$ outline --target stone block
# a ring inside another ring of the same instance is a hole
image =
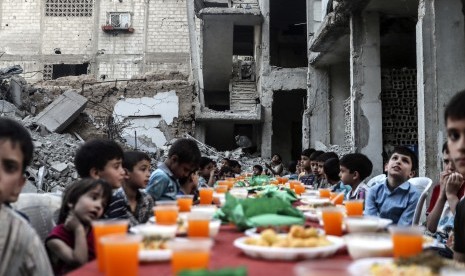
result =
[[[87,103],[87,98],[80,95],[71,90],[68,90],[61,95],[56,99],[39,114],[34,119],[35,122],[44,126],[51,132],[61,132],[71,123],[72,123],[85,108]]]

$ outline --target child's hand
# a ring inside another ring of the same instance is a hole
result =
[[[68,215],[64,224],[65,228],[69,230],[74,232],[81,229],[83,230],[84,228],[81,222],[75,214],[74,211],[71,210]]]
[[[445,190],[446,192],[447,197],[452,196],[457,196],[457,193],[461,187],[461,186],[463,182],[463,177],[460,173],[456,172],[455,172],[453,173],[452,173],[447,177]]]

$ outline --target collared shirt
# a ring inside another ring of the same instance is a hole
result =
[[[301,173],[298,178],[298,180],[304,184],[306,186],[310,186],[314,185],[316,178],[314,174],[309,174]]]
[[[413,217],[417,202],[420,196],[420,192],[407,181],[391,191],[388,186],[387,179],[384,182],[378,183],[369,189],[367,197],[365,201],[365,208],[364,215],[378,216],[384,218],[391,219],[394,224],[403,225],[407,226],[412,224]]]
[[[204,177],[200,176],[199,175],[198,182],[198,187],[200,188],[204,187],[208,188],[209,187],[207,181]]]
[[[146,188],[146,192],[156,201],[163,200],[176,200],[176,196],[180,189],[180,185],[178,180],[167,166],[163,163],[159,163],[157,169],[152,173],[150,177],[149,182]]]
[[[129,219],[129,224],[132,226],[142,223],[146,223],[152,214],[152,209],[154,205],[154,201],[152,197],[142,190],[138,190],[136,197],[136,207],[133,213],[132,211],[129,202],[123,188],[121,186],[113,195],[110,204],[106,212],[105,216],[108,218]]]
[[[361,182],[356,188],[355,190],[351,190],[348,196],[349,201],[350,200],[359,199],[365,199],[366,197],[367,192],[369,188],[364,182]]]
[[[0,204],[0,275],[39,275],[53,275],[51,265],[43,244],[36,232],[26,221],[12,210],[4,205]]]
[[[340,193],[344,192],[344,198],[347,199],[349,198],[349,195],[352,189],[350,185],[346,185],[341,181],[338,182],[338,183],[331,187],[331,192]]]

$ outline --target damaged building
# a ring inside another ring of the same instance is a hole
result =
[[[297,158],[302,148],[312,147],[333,149],[341,154],[354,151],[366,154],[374,163],[374,175],[383,172],[383,159],[394,145],[406,145],[418,152],[420,163],[419,173],[436,179],[440,170],[439,154],[446,137],[442,115],[445,104],[455,92],[465,88],[465,41],[463,4],[461,0],[391,0],[299,0],[295,1],[273,0],[269,1],[251,0],[195,0],[187,6],[193,75],[196,82],[196,135],[198,139],[221,149],[235,148],[234,136],[247,136],[264,158],[278,151],[285,161]]]

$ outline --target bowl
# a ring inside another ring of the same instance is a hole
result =
[[[209,229],[209,234],[211,238],[215,237],[219,232],[221,224],[221,220],[216,219],[211,221],[210,220]]]
[[[135,226],[130,229],[130,232],[137,234],[139,234],[145,237],[154,236],[159,236],[163,238],[175,238],[177,229],[177,225],[161,225],[145,224],[141,224]]]
[[[241,188],[237,187],[239,188],[233,188],[228,192],[234,197],[243,199],[247,198],[248,192],[249,191],[245,188]]]
[[[210,217],[210,219],[213,218],[214,215],[218,208],[214,205],[195,205],[197,206],[193,206],[192,205],[191,212],[199,212],[208,214]]]
[[[366,258],[379,257],[392,257],[393,247],[391,237],[389,234],[371,233],[355,233],[343,236],[350,256],[354,259]]]
[[[375,217],[371,217],[362,216],[358,217],[346,217],[344,220],[347,232],[351,233],[368,232],[375,232],[378,230],[379,222],[379,218]]]

